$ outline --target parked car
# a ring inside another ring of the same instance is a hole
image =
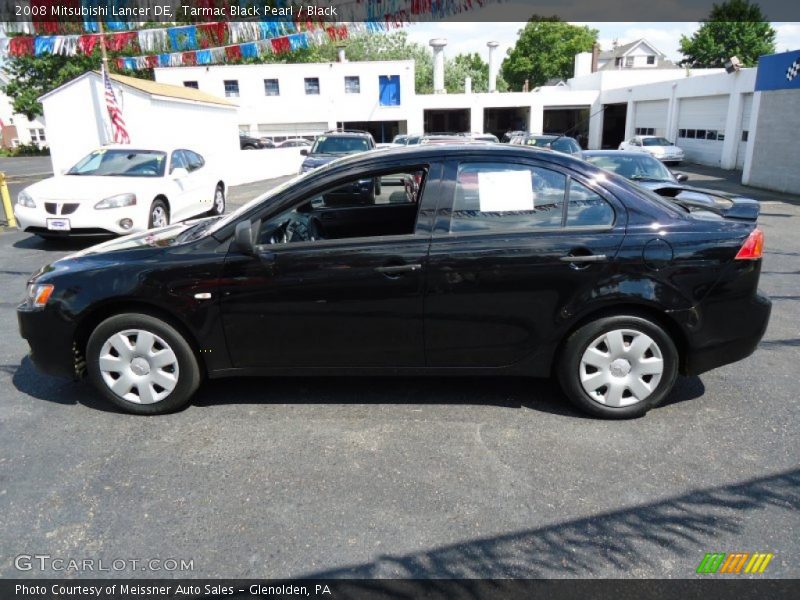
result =
[[[580,156],[582,150],[577,141],[573,138],[568,136],[555,134],[546,134],[540,135],[528,134],[519,140],[519,144],[527,146],[533,146],[539,148],[549,149],[555,151],[576,156]]]
[[[488,142],[495,143],[499,143],[499,139],[494,134],[490,134],[484,133],[482,134],[478,133],[473,134],[468,134],[473,140],[478,141]]]
[[[301,174],[317,168],[337,159],[349,155],[368,151],[377,148],[372,135],[365,131],[347,130],[333,130],[317,137],[311,149],[302,149],[301,153],[306,157],[300,168]],[[369,204],[374,203],[376,197],[381,194],[381,177],[375,178],[363,178],[352,183],[347,194],[356,194],[362,204]],[[333,195],[327,200],[332,201]]]
[[[394,137],[391,143],[398,146],[402,146],[406,145],[407,141],[410,136],[406,134],[399,134]]]
[[[224,212],[226,187],[218,172],[197,152],[180,148],[138,148],[125,145],[109,145],[91,152],[63,174],[48,178],[25,188],[19,193],[14,212],[20,229],[47,238],[81,235],[120,235],[161,226],[206,214],[219,215]]]
[[[685,154],[683,150],[679,147],[665,138],[660,136],[638,135],[627,141],[623,141],[619,146],[619,150],[634,151],[645,152],[667,164],[679,164],[684,160]]]
[[[263,148],[269,148],[267,149],[275,148],[278,146],[277,145],[272,138],[266,137],[259,138]]]
[[[686,210],[621,177],[564,154],[496,144],[402,148],[350,156],[282,184],[229,215],[132,235],[87,249],[46,266],[29,278],[26,299],[18,308],[20,331],[31,347],[33,362],[45,372],[70,377],[87,377],[105,398],[127,411],[142,414],[164,413],[186,407],[203,379],[237,375],[400,374],[557,376],[567,397],[587,413],[610,418],[636,417],[665,400],[679,373],[695,374],[742,359],[754,351],[768,323],[772,303],[758,291],[764,237],[753,219],[733,217],[729,208],[715,207],[702,214]],[[356,181],[387,174],[402,175],[409,183],[389,202],[361,207],[357,195],[349,205],[327,206],[326,195],[341,194]]]
[[[513,139],[522,137],[528,134],[528,131],[516,130],[514,131],[507,131],[501,139],[501,143],[511,143]]]
[[[262,149],[267,147],[267,144],[260,139],[248,135],[241,131],[239,133],[240,149],[245,150]]]
[[[299,147],[308,147],[312,145],[312,142],[306,139],[302,138],[292,138],[279,143],[277,146],[278,148]]]
[[[757,218],[760,210],[760,205],[757,200],[715,190],[696,187],[686,183],[688,176],[672,172],[660,161],[645,153],[614,150],[583,151],[584,160],[604,169],[609,170],[680,204],[689,210],[704,211],[717,206],[729,209],[729,215],[740,214],[747,218]]]

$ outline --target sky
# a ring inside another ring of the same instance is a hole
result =
[[[454,56],[460,53],[480,52],[485,61],[488,56],[487,42],[493,40],[499,42],[499,56],[504,58],[507,49],[513,46],[516,40],[518,31],[525,23],[493,22],[440,22],[412,24],[405,28],[411,40],[426,45],[433,37],[444,37],[448,39],[448,45],[445,50],[446,56]],[[680,61],[679,42],[681,34],[690,35],[700,26],[695,22],[657,22],[653,23],[609,22],[575,24],[586,25],[599,31],[599,41],[603,49],[610,49],[615,38],[622,44],[644,37],[671,59]],[[777,33],[776,48],[778,52],[800,49],[800,23],[772,23]]]

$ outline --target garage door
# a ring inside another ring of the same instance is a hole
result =
[[[736,169],[743,169],[749,137],[750,120],[752,112],[753,93],[748,93],[743,95],[741,121],[740,125],[741,133],[737,148]]]
[[[665,136],[668,110],[668,100],[659,100],[657,101],[644,101],[636,102],[634,108],[634,121],[635,133],[638,135],[654,135]]]
[[[687,161],[716,166],[720,165],[729,97],[725,95],[681,99],[679,103],[678,128],[678,145],[684,149]]]

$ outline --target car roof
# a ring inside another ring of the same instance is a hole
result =
[[[617,157],[639,158],[658,160],[647,153],[642,152],[619,150],[588,150],[583,152],[584,157],[601,156],[612,156],[610,157],[619,156]]]
[[[190,145],[178,145],[156,144],[146,144],[142,145],[126,144],[107,144],[94,149],[97,150],[103,149],[108,150],[121,150],[144,151],[158,151],[168,153],[177,150],[190,150],[197,153]]]

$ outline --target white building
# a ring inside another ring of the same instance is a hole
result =
[[[40,147],[48,146],[45,126],[43,118],[37,118],[32,121],[22,114],[14,113],[11,99],[2,91],[8,82],[7,76],[0,70],[0,129],[2,133],[0,140],[0,147],[11,148],[21,145],[35,144]]]

